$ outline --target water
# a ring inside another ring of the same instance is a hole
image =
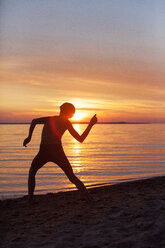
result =
[[[165,175],[165,124],[99,124],[94,126],[84,143],[79,143],[75,140],[66,132],[63,138],[63,143],[64,149],[72,165],[75,174],[88,186],[110,184],[121,182],[127,180],[131,180],[156,176]],[[31,142],[26,149],[22,146],[23,140],[27,137],[29,125],[0,125],[0,130],[1,142],[0,149],[1,153],[0,164],[0,199],[23,196],[27,194],[27,180],[29,167],[34,156],[38,152],[40,141],[42,125],[37,125],[35,129]],[[50,192],[55,192],[73,189],[76,189],[69,181],[58,166],[50,162],[45,165],[37,174],[36,194],[44,194]],[[76,124],[74,126],[79,133],[82,133],[86,126],[85,124]]]

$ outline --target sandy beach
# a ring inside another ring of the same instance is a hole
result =
[[[74,247],[77,248],[132,248],[165,248],[165,177],[154,178],[94,188],[89,189],[95,201],[91,205],[83,199],[78,191],[55,193],[57,194],[50,193],[46,195],[36,195],[34,205],[27,205],[27,196],[18,199],[2,200],[0,202],[1,219],[0,222],[1,229],[0,231],[1,235],[0,239],[1,247],[19,248],[26,247],[64,248]]]

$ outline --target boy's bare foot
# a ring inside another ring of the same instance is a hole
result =
[[[86,195],[86,201],[89,203],[93,203],[94,202],[94,198],[92,197],[90,193],[89,193],[87,194]]]
[[[34,197],[32,196],[28,196],[28,204],[33,204],[34,202]]]

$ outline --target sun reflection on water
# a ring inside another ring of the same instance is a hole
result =
[[[72,162],[72,165],[75,173],[79,173],[83,170],[82,157],[82,148],[83,144],[81,143],[80,143],[74,139],[73,138],[72,151],[74,159]],[[74,127],[77,132],[81,135],[83,130],[82,125],[78,124],[74,124]]]
[[[73,168],[76,173],[78,173],[82,170],[82,166],[81,161],[82,163],[81,154],[81,148],[79,143],[75,143],[74,145],[73,143],[73,151],[74,161],[72,161]]]

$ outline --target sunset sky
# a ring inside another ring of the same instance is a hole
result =
[[[93,114],[97,113],[99,121],[144,121],[165,122],[165,4],[165,0],[63,0],[1,0],[0,5],[0,82],[1,86],[0,101],[0,122],[26,122],[38,117],[58,114],[58,108],[64,102],[72,102],[82,116],[82,120],[87,121]]]

